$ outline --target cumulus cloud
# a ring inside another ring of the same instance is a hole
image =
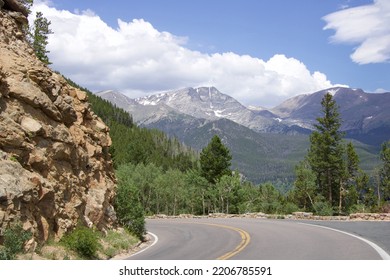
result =
[[[251,105],[273,106],[294,95],[315,91],[331,87],[331,83],[323,73],[317,72],[310,72],[302,62],[294,58],[289,58],[282,54],[276,54],[267,61],[246,55],[240,55],[230,52],[209,54],[191,50],[185,46],[189,38],[176,36],[168,32],[159,31],[150,23],[142,19],[135,19],[130,22],[124,22],[118,18],[118,26],[114,28],[109,26],[97,15],[91,10],[74,12],[59,10],[44,2],[36,2],[33,10],[40,10],[51,22],[51,28],[54,34],[49,37],[49,57],[53,63],[53,67],[80,84],[92,90],[116,89],[127,94],[132,97],[137,97],[157,92],[186,87],[209,86],[215,86],[221,91],[234,97],[246,105]]]
[[[345,9],[328,15],[323,18],[327,23],[324,29],[331,29],[335,30],[335,34],[331,37],[331,41],[337,43],[350,43],[358,46],[351,55],[351,59],[358,64],[364,64],[390,62],[390,1],[386,0],[375,0],[372,4]]]

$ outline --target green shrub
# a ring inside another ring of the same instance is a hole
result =
[[[83,226],[79,226],[69,234],[63,237],[61,241],[65,246],[74,251],[82,258],[87,259],[97,259],[97,252],[100,246],[99,241],[99,234],[92,229]]]
[[[5,248],[0,248],[0,260],[6,260],[10,259],[8,256],[8,255]]]
[[[331,205],[328,202],[324,201],[318,201],[313,204],[313,207],[316,215],[325,216],[332,216],[333,214],[333,209]]]
[[[0,249],[0,260],[11,260],[15,258],[16,254],[23,252],[25,242],[29,240],[32,236],[31,232],[23,230],[23,226],[19,224],[15,224],[9,228],[4,231],[4,239],[3,248]]]
[[[295,212],[299,211],[299,207],[294,203],[290,202],[288,202],[284,205],[283,209],[283,213],[288,214],[293,214],[291,213]]]
[[[371,211],[370,207],[366,206],[368,205],[362,204],[354,204],[356,205],[352,205],[349,210],[349,213],[370,213]]]

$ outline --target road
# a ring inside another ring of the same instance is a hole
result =
[[[153,234],[155,239],[153,245],[128,259],[149,260],[202,260],[221,259],[246,260],[377,260],[389,257],[388,255],[390,247],[380,246],[388,253],[382,250],[382,255],[374,248],[376,244],[370,244],[358,237],[374,237],[370,240],[377,244],[381,241],[381,245],[386,244],[389,238],[387,233],[390,229],[390,222],[372,222],[370,229],[370,224],[354,222],[335,223],[335,228],[331,222],[317,223],[311,223],[283,220],[271,220],[236,218],[228,219],[205,219],[179,219],[147,220],[147,230]],[[325,226],[351,232],[355,236],[327,228],[321,227]]]

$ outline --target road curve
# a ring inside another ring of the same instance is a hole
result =
[[[313,226],[293,221],[234,218],[230,219],[179,219],[147,220],[147,229],[158,237],[158,243],[144,251],[129,258],[141,260],[202,260],[215,259],[260,260],[264,259],[273,260],[377,260],[383,257],[371,246],[363,240],[347,234],[322,227]]]
[[[211,224],[207,221],[194,223],[189,220],[182,220],[175,219],[171,220],[147,220],[147,228],[158,241],[151,247],[129,258],[129,259],[148,260],[201,260],[226,259],[242,244],[243,240],[242,236],[239,231],[228,226],[216,225]]]

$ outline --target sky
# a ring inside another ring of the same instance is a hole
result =
[[[85,0],[72,1],[54,0],[35,0],[30,22],[38,10],[50,20],[53,33],[49,36],[48,55],[52,63],[51,67],[93,92],[110,89],[119,91],[133,98],[186,87],[213,86],[244,104],[271,108],[291,97],[336,86],[359,88],[372,93],[390,91],[390,0],[190,0],[123,0],[107,1]]]

